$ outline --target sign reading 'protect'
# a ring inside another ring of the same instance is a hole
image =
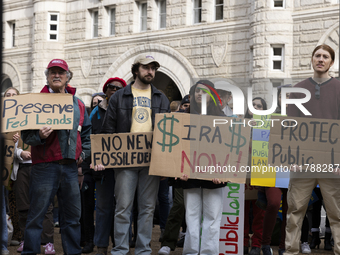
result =
[[[2,120],[2,133],[22,130],[39,129],[44,126],[51,126],[54,130],[67,129],[72,129],[73,125],[73,99],[71,94],[50,94],[43,93],[39,94],[28,94],[2,98],[2,110],[1,114]]]

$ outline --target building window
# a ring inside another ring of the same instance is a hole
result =
[[[202,0],[193,0],[193,15],[194,21],[193,19],[194,24],[199,23],[201,23],[202,9]]]
[[[159,18],[159,28],[166,28],[166,0],[162,0],[158,1]]]
[[[110,9],[110,15],[109,13],[110,19],[110,35],[115,35],[115,27],[116,15],[115,8],[111,8],[113,9]]]
[[[15,24],[13,21],[10,25],[11,29],[11,38],[12,42],[11,43],[11,47],[15,47]]]
[[[59,22],[59,13],[49,13],[49,16],[48,21],[49,19],[48,26],[48,40],[53,41],[58,41]]]
[[[215,0],[215,19],[216,21],[221,20],[223,20],[223,0]]]
[[[91,12],[92,24],[92,37],[94,38],[98,37],[98,10],[94,10]]]
[[[140,3],[139,7],[140,15],[140,31],[146,31],[147,29],[147,4],[145,1],[144,3]]]
[[[286,4],[284,2],[286,1],[283,0],[273,0],[273,7],[276,8],[284,8],[284,4]]]
[[[272,63],[273,61],[272,68],[274,70],[279,70],[283,71],[284,53],[284,47],[281,45],[272,45]]]

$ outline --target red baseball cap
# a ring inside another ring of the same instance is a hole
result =
[[[105,83],[103,87],[103,92],[106,93],[108,84],[109,84],[114,81],[120,82],[123,87],[126,87],[127,84],[126,84],[125,80],[122,79],[118,77],[113,77],[115,78],[109,78]]]
[[[67,64],[64,60],[60,59],[54,59],[52,60],[51,60],[47,67],[47,69],[52,68],[50,67],[54,67],[56,66],[61,68],[66,71],[70,70],[69,69]]]

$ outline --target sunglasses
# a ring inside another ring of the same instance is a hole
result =
[[[108,84],[108,88],[113,89],[117,90],[116,91],[121,89],[124,87],[120,87],[113,84]]]

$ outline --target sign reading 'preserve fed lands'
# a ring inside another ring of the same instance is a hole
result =
[[[275,125],[270,129],[269,150],[269,154],[268,163],[277,166],[281,165],[287,169],[292,163],[302,167],[303,171],[319,173],[327,173],[332,172],[334,168],[339,167],[340,161],[340,120],[305,118],[290,117],[290,119],[283,122],[284,125]],[[274,117],[280,120],[275,123],[281,123],[286,117]]]
[[[106,168],[140,167],[146,166],[150,165],[151,156],[152,140],[152,136],[153,132],[147,132],[139,133],[128,133],[106,134],[99,134],[91,135],[91,147],[92,161],[93,165],[102,164]]]
[[[53,130],[64,129],[72,129],[73,125],[73,98],[71,94],[64,94],[59,93],[55,94],[51,93],[41,93],[37,94],[28,94],[2,98],[2,110],[1,114],[2,120],[2,133],[22,130],[35,129],[39,129],[44,126],[51,126]]]
[[[156,114],[152,149],[152,153],[149,174],[154,175],[172,177],[180,177],[185,174],[194,179],[212,180],[214,178],[218,178],[222,181],[227,181],[235,183],[245,183],[246,171],[245,167],[247,166],[249,150],[250,128],[248,125],[243,125],[243,119],[227,118],[213,116],[177,113],[169,113],[165,114]],[[219,125],[214,125],[214,118],[229,120],[227,124]],[[234,125],[229,125],[231,119]],[[234,124],[236,122],[242,124]]]

